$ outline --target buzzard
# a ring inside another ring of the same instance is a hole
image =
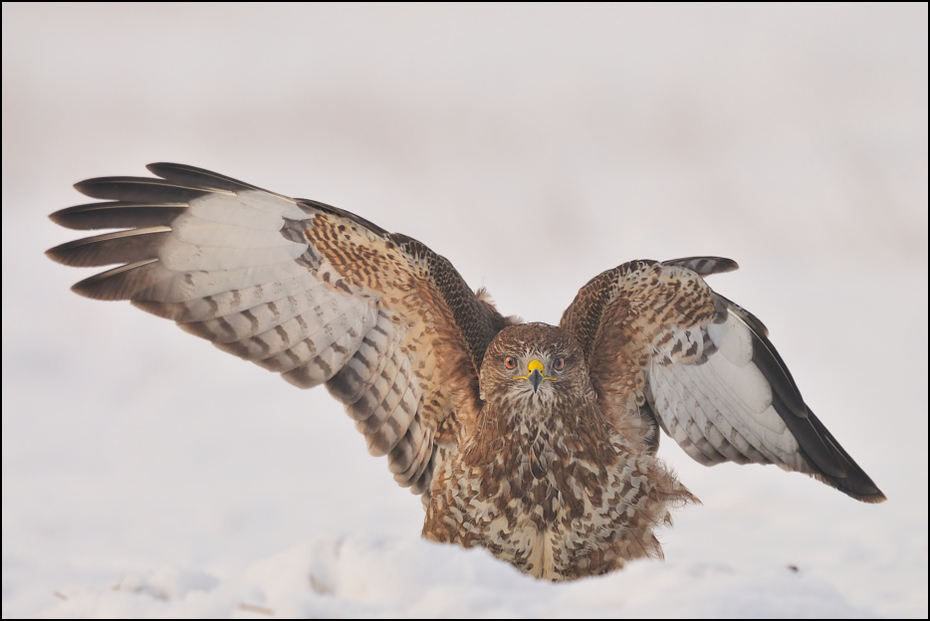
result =
[[[118,265],[75,284],[73,291],[94,299],[127,301],[268,370],[304,389],[322,384],[343,404],[375,456],[385,455],[396,482],[422,496],[426,514],[422,535],[430,540],[484,547],[533,577],[561,581],[609,572],[638,557],[662,555],[653,530],[670,521],[669,509],[696,500],[656,456],[660,427],[693,458],[707,466],[723,462],[771,464],[809,475],[863,502],[881,502],[886,498],[805,404],[792,377],[757,317],[711,289],[703,277],[736,269],[735,261],[714,257],[632,261],[601,273],[582,287],[556,327],[502,316],[483,289],[473,293],[449,261],[415,239],[388,231],[352,213],[312,200],[289,198],[209,171],[180,164],[156,163],[147,168],[159,178],[109,177],[86,180],[74,186],[83,194],[103,201],[63,209],[49,217],[72,230],[121,229],[57,246],[46,253],[54,260],[74,267]]]

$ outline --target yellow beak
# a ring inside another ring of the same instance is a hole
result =
[[[544,375],[544,365],[539,359],[532,359],[527,366],[528,373],[523,376],[517,376],[512,379],[527,379],[532,385],[535,393],[537,391],[543,380],[548,380],[555,381],[556,377],[548,377]]]

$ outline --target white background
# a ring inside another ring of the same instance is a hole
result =
[[[927,616],[927,5],[435,6],[44,5],[3,3],[3,616],[501,615],[514,616]],[[684,509],[662,536],[666,561],[639,561],[610,576],[557,586],[534,582],[482,551],[423,543],[421,502],[394,484],[383,460],[371,458],[349,419],[323,389],[302,391],[124,303],[100,303],[77,297],[67,287],[93,272],[65,268],[44,258],[43,250],[78,236],[45,219],[54,210],[88,201],[69,186],[92,176],[140,174],[151,161],[177,161],[205,167],[281,193],[326,201],[422,241],[451,260],[473,287],[487,286],[503,313],[555,323],[580,286],[596,274],[627,260],[709,254],[734,257],[742,270],[713,278],[710,284],[763,319],[812,409],[890,498],[884,505],[862,505],[813,480],[770,467],[698,466],[666,438],[660,452],[704,505]]]

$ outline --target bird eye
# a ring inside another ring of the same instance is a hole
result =
[[[515,358],[511,356],[504,356],[504,364],[506,368],[511,370],[516,368],[517,364]]]
[[[553,369],[556,371],[561,371],[564,367],[565,363],[564,358],[560,357],[554,360],[553,365]]]

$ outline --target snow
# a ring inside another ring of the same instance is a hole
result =
[[[41,5],[3,4],[3,617],[492,616],[927,617],[927,7],[915,5],[341,6]],[[503,313],[554,323],[583,282],[626,260],[715,254],[739,260],[741,270],[712,278],[711,285],[762,318],[812,409],[890,498],[881,505],[862,505],[813,480],[770,467],[699,466],[666,437],[659,451],[703,504],[682,509],[662,535],[666,561],[638,561],[611,575],[558,586],[535,582],[485,552],[423,542],[421,501],[395,485],[384,461],[367,456],[364,440],[325,389],[302,391],[124,303],[106,304],[77,297],[67,287],[91,272],[52,264],[41,252],[78,235],[51,224],[46,214],[86,200],[68,186],[87,177],[144,173],[143,164],[164,159],[206,167],[282,193],[319,199],[421,240],[450,259],[473,287],[486,286]]]

